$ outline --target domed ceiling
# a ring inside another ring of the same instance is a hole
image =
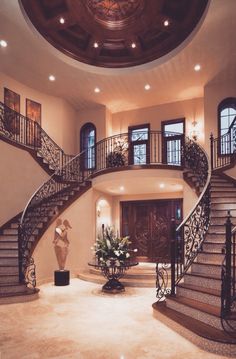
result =
[[[58,49],[77,60],[95,66],[114,68],[128,67],[143,64],[162,57],[174,49],[184,41],[197,25],[207,6],[208,0],[111,0],[19,0],[32,23],[45,39]]]

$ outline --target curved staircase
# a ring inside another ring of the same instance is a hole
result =
[[[187,337],[190,331],[196,333],[202,338],[213,340],[215,344],[211,344],[209,348],[214,345],[222,354],[231,356],[236,354],[236,338],[232,337],[225,333],[222,324],[221,308],[222,264],[225,256],[224,252],[225,244],[225,225],[227,217],[227,210],[231,210],[232,222],[236,224],[236,188],[235,181],[226,176],[218,174],[213,174],[211,178],[211,188],[210,192],[211,200],[211,206],[210,223],[209,228],[201,249],[192,265],[182,279],[176,286],[176,291],[175,295],[166,297],[166,302],[161,304],[155,303],[153,306],[155,316],[160,319],[164,316],[172,321],[171,326],[183,331],[183,328],[179,329],[179,325],[176,327],[176,321],[184,327],[188,331]],[[225,343],[230,344],[229,346],[221,345]]]

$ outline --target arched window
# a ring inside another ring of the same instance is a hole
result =
[[[95,150],[96,138],[96,127],[91,123],[87,123],[81,128],[80,135],[80,148],[81,152],[84,151],[84,168],[87,169],[94,169],[96,166]]]
[[[236,98],[225,98],[218,106],[218,131],[220,138],[220,153],[223,154],[227,154],[231,153],[235,150],[236,144],[233,140],[235,136],[236,132]]]

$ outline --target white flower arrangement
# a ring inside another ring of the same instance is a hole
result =
[[[114,228],[110,227],[106,227],[103,231],[101,237],[100,235],[93,247],[91,247],[98,261],[103,264],[108,266],[111,265],[111,262],[116,265],[120,265],[131,259],[131,252],[137,252],[137,249],[130,249],[131,242],[128,236],[122,238],[118,236],[115,232]]]

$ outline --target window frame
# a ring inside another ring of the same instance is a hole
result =
[[[96,142],[96,135],[97,137],[96,130],[96,126],[91,122],[87,122],[81,127],[80,132],[80,152],[82,152],[88,150],[89,147],[85,148],[83,148],[83,144],[85,136],[84,137],[84,132],[89,130],[90,128],[90,131],[94,130],[94,166],[90,167],[89,168],[88,162],[88,158],[82,156],[82,158],[84,158],[81,164],[82,164],[83,169],[88,170],[92,170],[96,169],[96,147],[95,148]]]
[[[150,162],[150,124],[148,123],[144,123],[146,124],[143,124],[131,126],[128,127],[128,133],[129,153],[129,164],[132,165],[138,166],[138,165],[142,166],[143,165],[148,165]],[[146,145],[146,163],[144,164],[134,164],[134,146],[137,145],[141,145],[144,144]],[[146,140],[140,140],[132,141],[132,133],[134,130],[138,130],[143,128],[143,129],[146,128],[148,129],[148,139]]]
[[[168,164],[167,161],[167,145],[166,147],[167,139],[170,141],[171,141],[171,137],[174,141],[180,137],[181,144],[182,146],[185,136],[185,130],[186,126],[185,121],[185,117],[181,117],[181,118],[166,120],[161,121],[161,125],[162,141],[162,161],[164,164]],[[165,126],[168,125],[176,124],[177,123],[183,123],[183,134],[178,134],[171,136],[165,136]]]
[[[233,108],[236,110],[236,98],[234,97],[228,97],[224,99],[218,104],[217,112],[218,122],[218,130],[217,128],[218,134],[218,155],[223,157],[231,155],[231,151],[230,153],[221,153],[221,113],[224,109]],[[231,125],[230,125],[228,129],[229,129]]]

